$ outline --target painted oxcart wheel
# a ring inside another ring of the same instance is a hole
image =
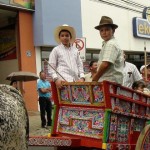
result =
[[[146,126],[145,127],[140,134],[140,135],[137,141],[135,150],[150,150],[150,124]]]

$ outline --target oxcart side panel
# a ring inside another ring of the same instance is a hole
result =
[[[53,132],[58,136],[66,136],[71,138],[74,137],[81,139],[80,146],[86,146],[95,145],[95,147],[100,148],[108,149],[112,150],[118,147],[122,147],[126,149],[135,149],[137,138],[144,127],[147,120],[150,119],[150,97],[141,93],[132,90],[117,84],[105,81],[101,83],[64,83],[63,89],[58,89],[54,88],[53,94],[58,94],[54,99],[54,101],[57,106],[56,113],[56,117]]]
[[[59,105],[77,106],[78,106],[85,107],[83,106],[90,107],[105,107],[104,95],[103,90],[103,84],[101,83],[93,84],[95,83],[64,83],[64,86],[60,89],[57,90],[58,94]]]
[[[150,106],[150,97],[147,95],[132,90],[114,83],[104,81],[104,95],[106,103],[106,107],[109,107],[111,111],[110,124],[110,126],[108,140],[106,140],[107,149],[111,149],[112,150],[116,148],[117,147],[125,149],[132,149],[134,150],[135,148],[136,143],[139,136],[146,123],[146,121],[150,119],[150,110],[149,112]]]

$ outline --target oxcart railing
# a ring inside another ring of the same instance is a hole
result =
[[[134,150],[139,136],[142,131],[146,125],[148,120],[150,120],[150,96],[137,92],[133,90],[111,82],[105,81],[99,83],[95,82],[87,83],[88,82],[82,83],[63,83],[63,88],[57,89],[54,83],[52,83],[52,92],[55,105],[53,120],[54,120],[53,125],[51,129],[51,137],[44,137],[48,144],[47,146],[58,146],[59,142],[60,146],[64,146],[64,144],[60,144],[64,138],[70,139],[70,144],[65,146],[72,147],[76,146],[93,147],[114,150],[118,149],[122,150],[127,149]],[[30,145],[34,145],[34,140],[39,140],[39,138],[31,137],[30,140]],[[143,143],[148,147],[150,142]],[[52,141],[53,140],[57,141],[55,145]],[[35,143],[38,145],[38,142]],[[68,141],[65,143],[69,143]]]

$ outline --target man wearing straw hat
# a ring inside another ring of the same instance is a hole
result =
[[[78,51],[78,49],[72,46],[72,44],[74,41],[76,37],[76,34],[74,28],[65,24],[66,25],[59,26],[55,29],[54,33],[55,39],[56,41],[59,45],[54,48],[51,53],[49,57],[49,65],[50,63],[49,71],[53,79],[56,84],[56,86],[60,88],[62,85],[61,86],[62,81],[72,82],[74,81],[83,82],[84,80],[84,73],[82,60],[80,58]]]
[[[100,81],[106,80],[122,84],[123,80],[123,52],[118,45],[114,37],[115,29],[119,27],[117,25],[113,23],[113,21],[110,17],[104,16],[102,16],[100,21],[99,25],[94,28],[98,30],[99,30],[101,38],[104,40],[102,44],[102,48],[99,57],[98,66],[98,70],[96,74],[94,75],[93,80],[93,81],[97,81],[102,82]]]

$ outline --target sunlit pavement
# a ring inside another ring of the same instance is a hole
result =
[[[47,136],[48,134],[49,132],[50,134],[50,129],[46,128],[41,128],[40,112],[36,112],[30,111],[28,112],[29,118],[29,136]],[[41,147],[37,146],[29,146],[28,150],[55,150],[58,148],[50,147],[43,147],[39,146]]]
[[[29,136],[47,136],[48,134],[49,132],[50,134],[50,128],[41,128],[41,125],[40,112],[34,112],[30,111],[28,112],[29,118]]]

